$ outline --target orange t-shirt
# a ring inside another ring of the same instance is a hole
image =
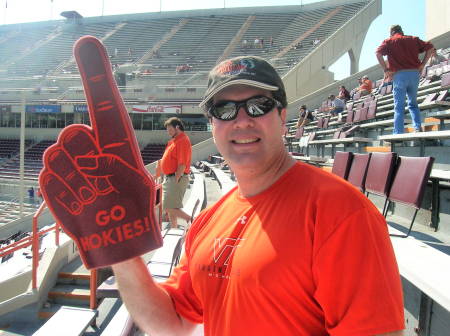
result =
[[[185,253],[180,264],[166,283],[161,284],[171,295],[178,313],[190,321],[204,323],[205,335],[343,335],[347,336],[379,334],[404,329],[402,293],[399,272],[384,218],[370,201],[355,188],[340,178],[303,163],[297,163],[273,185],[258,195],[248,198],[241,197],[235,188],[197,218],[188,234]]]
[[[360,88],[360,90],[365,90],[369,92],[369,94],[372,90],[372,81],[368,80],[370,79],[365,79],[361,85]]]
[[[175,173],[179,165],[184,164],[186,168],[185,167],[184,173],[187,174],[190,172],[190,168],[192,151],[191,143],[188,136],[183,132],[182,132],[170,140],[167,145],[165,151],[161,160],[161,167],[164,174],[166,175]]]

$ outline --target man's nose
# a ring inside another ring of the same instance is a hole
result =
[[[237,127],[248,127],[249,125],[253,125],[253,118],[250,116],[248,114],[243,106],[240,106],[240,107],[237,113],[236,119],[234,120]]]

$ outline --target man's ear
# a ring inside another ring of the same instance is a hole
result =
[[[280,112],[280,117],[282,121],[282,124],[285,124],[286,122],[287,113],[287,109],[286,108],[282,108]]]

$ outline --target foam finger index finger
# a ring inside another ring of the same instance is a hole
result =
[[[74,47],[74,55],[77,62],[83,84],[88,106],[91,123],[98,146],[105,153],[109,153],[117,155],[134,168],[142,167],[139,149],[131,122],[113,76],[110,62],[104,46],[98,39],[92,36],[84,36],[77,41]]]

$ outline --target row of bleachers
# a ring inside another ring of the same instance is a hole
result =
[[[146,165],[155,161],[160,160],[164,152],[166,146],[163,144],[147,144],[141,151],[141,155],[143,159],[144,164]]]
[[[51,145],[56,142],[52,140],[45,140],[40,142],[33,145],[26,150],[24,154],[24,179],[31,180],[36,180],[43,166],[42,161],[42,156],[45,150]],[[20,178],[20,159],[18,154],[16,156],[0,165],[0,178],[7,178],[16,179]]]
[[[18,154],[20,149],[20,140],[18,139],[0,139],[0,158],[10,158],[13,156]],[[28,146],[31,142],[32,141],[26,140],[25,142],[25,146]]]
[[[29,180],[37,180],[39,174],[43,166],[42,157],[45,150],[50,146],[56,142],[52,140],[44,140],[29,147],[24,154],[24,179]],[[15,179],[20,179],[20,159],[18,154],[15,157],[0,164],[0,178]],[[145,165],[160,159],[164,153],[165,145],[161,144],[148,144],[142,149],[141,154]],[[4,142],[9,146],[9,140]],[[2,141],[0,141],[0,146],[4,145]],[[0,151],[1,153],[2,147],[0,147]]]
[[[378,86],[371,95],[347,102],[346,108],[340,116],[331,116],[326,112],[327,106],[327,101],[317,109],[316,120],[304,127],[304,132],[303,136],[314,134],[310,141],[314,141],[330,139],[335,139],[340,135],[335,133],[347,125],[358,125],[357,133],[365,137],[374,136],[373,141],[377,142],[377,136],[391,133],[393,122],[393,98],[392,93],[386,94],[382,89]],[[436,112],[447,109],[445,101],[449,98],[448,88],[450,85],[450,72],[433,81],[424,78],[421,82],[418,93],[418,102],[424,117],[423,128],[427,131],[431,131],[444,130],[447,121],[446,115],[442,116],[436,115]],[[288,138],[295,138],[295,133],[296,129],[295,120],[288,123],[290,135]],[[407,114],[405,114],[405,120],[408,131],[410,121]]]
[[[20,212],[20,204],[16,201],[0,201],[0,226],[7,223],[18,219],[21,217]],[[35,213],[35,212],[39,204],[35,204],[23,203],[23,210],[22,215],[27,216]],[[13,237],[9,239],[14,239]]]
[[[7,77],[16,76],[48,75],[56,69],[61,72],[74,74],[78,72],[73,62],[68,62],[72,55],[72,45],[81,35],[93,35],[102,39],[110,55],[113,65],[137,62],[157,44],[161,43],[156,54],[145,60],[142,69],[148,67],[152,74],[174,74],[177,66],[189,64],[192,72],[209,71],[217,61],[249,17],[254,17],[242,38],[248,40],[251,45],[255,38],[264,38],[266,47],[259,49],[242,50],[239,40],[232,54],[257,54],[268,59],[274,58],[279,51],[289,46],[299,37],[334,10],[338,12],[303,40],[304,48],[292,48],[276,62],[282,72],[286,70],[286,63],[290,66],[297,62],[312,50],[312,40],[317,39],[323,41],[359,11],[368,1],[361,1],[339,6],[308,10],[300,6],[293,6],[290,12],[259,12],[255,14],[210,15],[200,14],[196,16],[142,19],[131,19],[124,22],[105,21],[94,23],[88,20],[80,24],[66,27],[62,24],[36,28],[31,26],[24,25],[24,29],[0,40],[0,44],[9,46],[0,50],[0,63],[7,66]],[[180,28],[172,36],[168,35],[167,41],[163,41],[166,35],[176,27]],[[269,37],[273,37],[273,46],[269,46]],[[12,56],[16,56],[16,60],[11,62]]]

